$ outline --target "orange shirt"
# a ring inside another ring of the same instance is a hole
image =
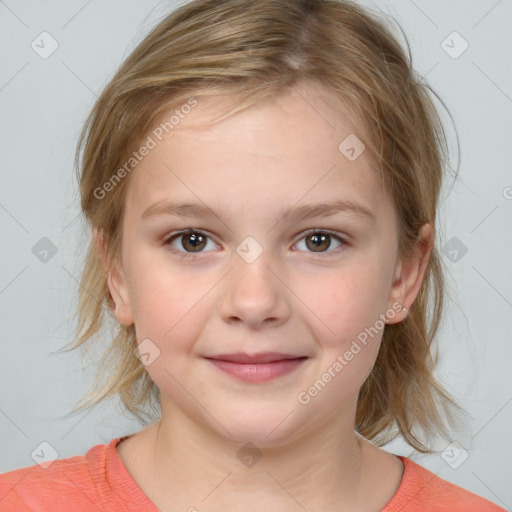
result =
[[[112,439],[108,445],[103,444],[94,446],[84,455],[55,461],[45,469],[37,465],[11,471],[0,475],[0,512],[58,512],[62,511],[77,512],[89,512],[99,510],[103,512],[159,512],[157,508],[142,491],[126,469],[115,448],[117,444],[128,436]],[[399,489],[381,512],[506,512],[504,509],[464,489],[444,480],[405,457],[400,457],[404,465],[404,472]]]

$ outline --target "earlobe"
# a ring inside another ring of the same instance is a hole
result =
[[[114,315],[119,322],[127,326],[132,325],[134,322],[130,298],[126,281],[122,270],[118,270],[116,266],[113,266],[108,273],[107,284],[114,303]]]
[[[400,309],[393,318],[389,318],[386,323],[390,324],[397,323],[405,319],[423,284],[425,278],[434,240],[434,230],[430,224],[424,224],[420,230],[416,244],[408,257],[398,263],[389,297],[389,301],[388,307],[396,311],[396,303],[401,305]]]
[[[134,323],[129,293],[123,270],[117,269],[117,265],[111,262],[107,254],[107,244],[102,230],[98,228],[93,228],[93,240],[107,274],[107,283],[112,301],[112,305],[116,319],[121,323],[128,326]]]

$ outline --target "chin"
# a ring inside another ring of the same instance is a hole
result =
[[[276,408],[259,410],[254,406],[250,411],[233,411],[224,415],[223,418],[218,417],[220,423],[226,430],[216,424],[212,426],[224,439],[239,446],[243,446],[250,442],[258,448],[268,448],[282,446],[290,442],[295,438],[300,437],[300,431],[303,431],[304,422],[298,424],[295,412],[289,415],[290,411],[283,413],[284,408]]]

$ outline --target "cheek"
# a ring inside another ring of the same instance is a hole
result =
[[[175,341],[188,338],[183,335],[191,330],[196,323],[190,320],[196,319],[201,310],[201,299],[209,288],[209,283],[207,279],[199,280],[176,268],[169,265],[164,254],[150,258],[141,251],[137,253],[133,252],[129,262],[131,272],[130,293],[138,339],[150,338],[158,344],[167,344],[172,340],[175,347]]]
[[[304,280],[298,289],[297,295],[302,299],[316,319],[314,323],[318,338],[323,341],[324,348],[340,348],[340,343],[344,345],[354,339],[367,328],[373,326],[381,313],[385,312],[387,301],[388,269],[384,267],[382,260],[371,259],[357,264],[349,264],[332,271],[317,275],[315,279],[308,278]]]

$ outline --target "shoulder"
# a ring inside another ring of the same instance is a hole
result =
[[[467,490],[440,478],[432,472],[405,457],[399,457],[405,466],[401,484],[393,497],[382,512],[490,512],[506,512],[504,509],[485,499]]]
[[[64,459],[54,461],[50,464],[37,464],[0,474],[0,508],[2,512],[56,510],[90,510],[91,506],[100,499],[100,490],[98,486],[106,451],[108,445],[96,445],[89,450],[86,455],[79,455]]]

